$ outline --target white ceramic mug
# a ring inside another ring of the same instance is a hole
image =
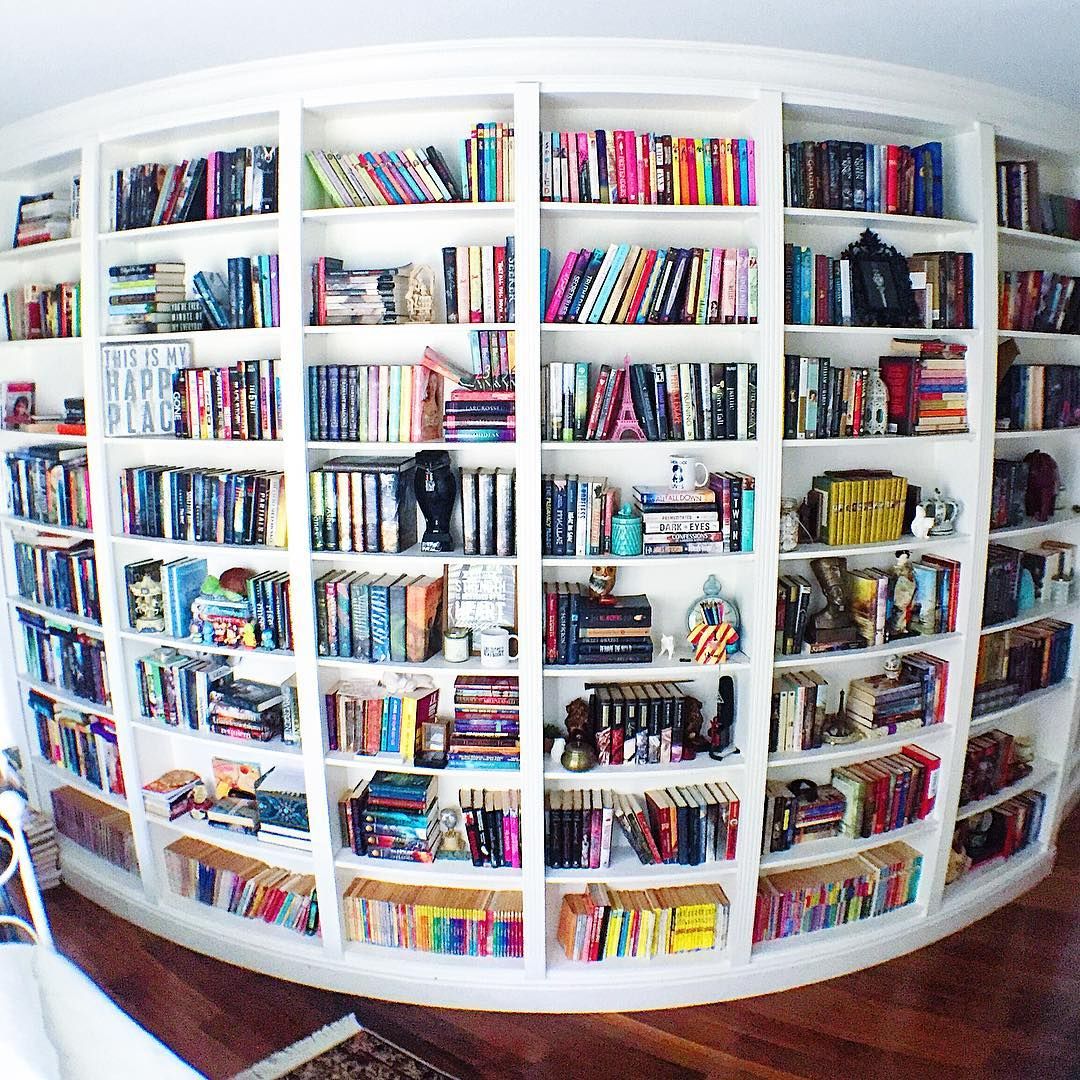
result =
[[[506,666],[510,658],[510,640],[518,641],[518,636],[499,626],[487,626],[478,632],[481,666],[491,668],[501,668]]]
[[[707,485],[709,473],[707,466],[702,462],[687,456],[671,455],[670,460],[670,486],[673,491],[690,491]]]

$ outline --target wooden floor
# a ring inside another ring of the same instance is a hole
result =
[[[564,1016],[474,1013],[397,1005],[304,988],[226,965],[162,940],[102,911],[65,887],[49,893],[48,906],[58,944],[129,1013],[210,1078],[224,1078],[350,1011],[366,1026],[462,1078],[541,1078],[611,1080],[827,1078],[831,1080],[969,1080],[992,1078],[1053,1080],[1080,1076],[1080,810],[1061,831],[1059,862],[1052,876],[1020,900],[940,943],[881,966],[811,987],[732,1003],[642,1014]]]

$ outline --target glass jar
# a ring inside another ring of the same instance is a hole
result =
[[[782,498],[781,503],[779,527],[779,551],[788,552],[795,550],[798,545],[800,525],[798,510],[798,500],[791,498]]]

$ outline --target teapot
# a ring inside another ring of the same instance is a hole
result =
[[[957,519],[962,509],[962,504],[954,498],[944,495],[939,488],[935,488],[932,497],[923,504],[924,511],[928,517],[932,518],[934,523],[928,532],[932,536],[952,535],[955,531]]]

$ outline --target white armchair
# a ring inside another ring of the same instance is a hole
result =
[[[14,791],[0,791],[0,837],[12,846],[13,860],[0,874],[1,888],[19,871],[30,917],[0,916],[0,923],[15,926],[31,940],[0,944],[0,1074],[7,1080],[197,1080],[201,1076],[117,1007],[87,976],[55,949],[21,826],[25,803]]]

